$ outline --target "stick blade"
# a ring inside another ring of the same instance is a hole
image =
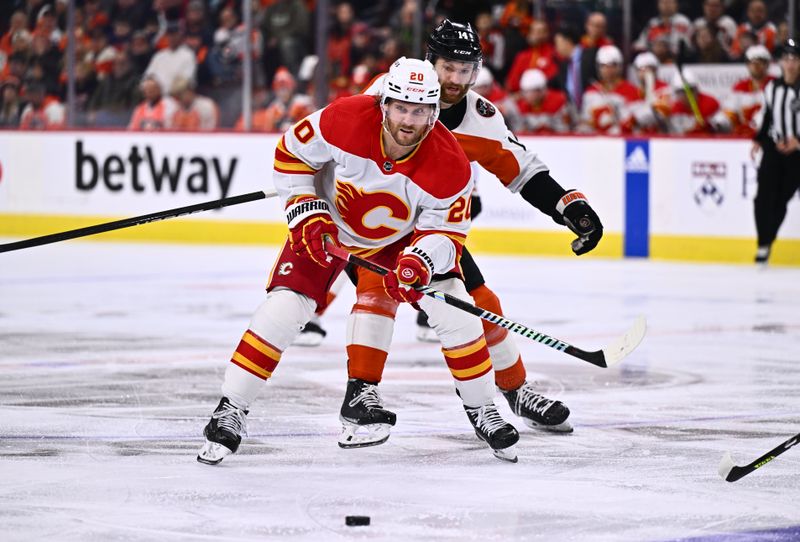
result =
[[[725,479],[727,481],[734,481],[727,479],[735,466],[734,462],[730,453],[731,452],[726,452],[722,458],[719,465],[718,472],[721,478]]]
[[[602,350],[607,368],[619,363],[637,347],[642,341],[645,335],[647,327],[645,316],[639,316],[631,327],[627,331],[627,332],[611,345]]]

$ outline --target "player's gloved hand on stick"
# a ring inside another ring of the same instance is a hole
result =
[[[602,237],[603,227],[599,217],[591,207],[583,194],[575,190],[570,190],[557,202],[556,209],[569,229],[579,237],[571,242],[573,252],[577,255],[581,255],[590,251],[596,247]]]
[[[425,252],[417,247],[406,247],[398,257],[394,270],[383,277],[383,284],[386,291],[394,300],[401,302],[416,303],[425,295],[413,289],[413,286],[427,286],[430,282],[433,271],[433,261]]]
[[[331,263],[332,258],[324,250],[324,236],[338,245],[338,230],[332,219],[326,202],[314,196],[309,195],[296,198],[290,201],[286,208],[287,221],[289,226],[289,241],[291,250],[300,256],[306,257],[323,267],[328,267]]]

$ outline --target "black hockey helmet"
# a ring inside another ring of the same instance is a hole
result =
[[[785,41],[782,48],[782,56],[792,55],[793,56],[800,57],[800,44],[798,44],[797,40],[790,38]]]
[[[483,57],[479,37],[469,23],[463,24],[444,19],[432,32],[428,38],[426,59],[434,63],[436,58],[440,57],[457,61],[481,63]]]

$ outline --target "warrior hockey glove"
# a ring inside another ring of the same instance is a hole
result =
[[[573,252],[577,255],[581,255],[590,251],[595,248],[602,237],[603,227],[598,216],[591,207],[583,194],[575,190],[570,190],[560,198],[556,206],[557,211],[570,230],[579,237],[571,242]]]
[[[332,219],[326,202],[314,196],[302,196],[293,200],[287,205],[286,212],[289,229],[289,242],[291,250],[300,256],[309,258],[322,267],[329,267],[331,259],[324,249],[324,241],[323,236],[327,236],[334,242],[338,244],[338,230]]]
[[[425,295],[411,287],[415,286],[427,286],[430,282],[433,271],[433,262],[428,254],[417,247],[406,247],[398,257],[395,269],[383,277],[383,284],[386,291],[394,300],[401,302],[416,303]]]

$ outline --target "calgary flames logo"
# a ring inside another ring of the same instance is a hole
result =
[[[395,195],[389,192],[367,192],[347,183],[337,180],[336,185],[338,193],[335,200],[336,207],[343,221],[358,235],[366,239],[379,240],[389,237],[401,230],[381,223],[375,226],[366,225],[367,217],[381,209],[385,209],[388,217],[401,221],[407,221],[410,217],[411,213],[407,204]],[[376,219],[374,214],[372,222],[383,219],[382,215]]]

